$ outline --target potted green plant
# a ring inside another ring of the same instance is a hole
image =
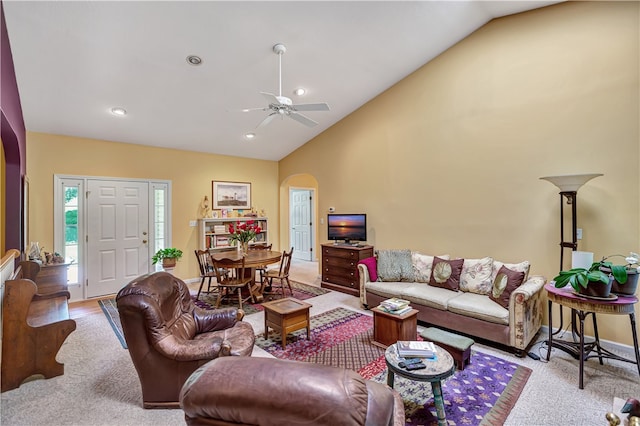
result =
[[[574,268],[567,271],[562,271],[554,279],[555,287],[560,288],[570,284],[576,292],[589,296],[607,298],[612,291],[613,283],[616,282],[620,285],[625,284],[631,274],[635,274],[636,286],[637,280],[638,268],[632,268],[632,265],[638,263],[638,255],[632,252],[630,257],[626,258],[628,265],[615,265],[611,262],[607,260],[611,257],[622,255],[614,255],[605,257],[601,260],[593,263],[589,269],[581,268]],[[635,293],[635,287],[632,293],[627,294],[631,294]]]
[[[183,252],[179,249],[175,248],[165,248],[157,251],[152,257],[152,263],[155,265],[158,261],[162,261],[163,268],[168,268],[175,267],[177,261],[183,256]]]
[[[606,273],[611,273],[614,277],[611,292],[620,295],[633,295],[637,291],[638,279],[640,275],[640,255],[631,251],[629,256],[619,255],[619,254],[607,256],[608,257],[603,258],[603,262],[608,259],[614,257],[621,257],[625,259],[626,265],[612,265],[613,269],[606,265],[601,266],[601,270]]]

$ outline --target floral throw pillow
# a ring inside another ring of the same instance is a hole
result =
[[[426,255],[416,252],[412,252],[412,265],[414,278],[415,282],[429,283],[431,276],[432,267],[434,256]],[[449,255],[442,255],[437,257],[442,259],[449,260]]]
[[[429,285],[443,288],[455,291],[459,290],[460,277],[464,261],[464,259],[446,260],[435,256],[433,263],[431,278],[429,284]]]
[[[483,295],[488,295],[491,291],[493,282],[491,278],[493,270],[493,259],[490,257],[486,257],[481,259],[465,259],[464,262],[460,279],[460,290]]]
[[[519,263],[505,263],[495,260],[494,261],[493,266],[493,270],[491,280],[493,282],[502,266],[504,266],[509,269],[513,271],[522,272],[524,273],[524,283],[528,278],[530,267],[530,261],[523,261]]]
[[[508,309],[509,305],[510,297],[514,290],[518,288],[524,281],[525,275],[526,273],[512,270],[504,266],[502,266],[496,275],[496,278],[493,283],[492,290],[489,296],[495,302]]]

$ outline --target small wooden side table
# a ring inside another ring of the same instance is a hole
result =
[[[413,309],[401,315],[391,314],[378,307],[370,309],[373,313],[374,324],[373,339],[373,344],[385,348],[401,340],[409,341],[413,340],[417,340],[417,316],[418,310]]]
[[[282,348],[285,349],[287,334],[303,328],[307,328],[307,339],[310,340],[310,319],[309,310],[312,305],[294,298],[289,297],[269,302],[263,303],[265,317],[265,328],[264,335],[266,339],[268,335],[269,327],[280,332],[282,339]]]
[[[447,426],[445,411],[444,401],[442,392],[441,381],[451,376],[455,373],[456,369],[453,358],[448,352],[436,344],[436,360],[426,359],[422,362],[426,365],[426,369],[416,370],[406,370],[400,367],[399,362],[404,359],[398,355],[397,345],[393,344],[388,347],[385,352],[385,361],[388,368],[387,375],[387,383],[389,387],[394,388],[395,375],[416,381],[430,382],[434,397],[434,404],[437,414],[438,426]]]

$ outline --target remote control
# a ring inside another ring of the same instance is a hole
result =
[[[426,366],[424,363],[420,362],[418,363],[416,363],[406,366],[406,369],[410,371],[413,370],[417,370],[426,368]]]
[[[399,362],[399,366],[402,368],[406,368],[406,366],[422,362],[422,359],[420,358],[408,358],[403,361]]]

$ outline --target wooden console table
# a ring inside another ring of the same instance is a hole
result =
[[[636,364],[640,376],[640,356],[636,328],[634,306],[638,301],[637,296],[619,296],[617,300],[611,301],[605,301],[585,298],[574,294],[572,287],[557,288],[551,283],[544,285],[548,295],[549,325],[548,348],[546,359],[549,361],[552,346],[562,350],[580,361],[579,370],[579,389],[583,389],[584,360],[597,357],[603,366],[603,358],[613,359]],[[598,334],[596,314],[629,315],[635,354],[635,361],[617,355],[603,348],[600,343]],[[572,327],[575,332],[575,316],[579,317],[579,328],[576,332],[579,336],[579,341],[575,342],[553,339],[554,334],[553,330],[552,307],[553,302],[572,309]],[[594,342],[585,343],[584,336],[584,320],[588,315],[592,315],[594,334]],[[595,349],[597,353],[591,356],[591,352]]]

